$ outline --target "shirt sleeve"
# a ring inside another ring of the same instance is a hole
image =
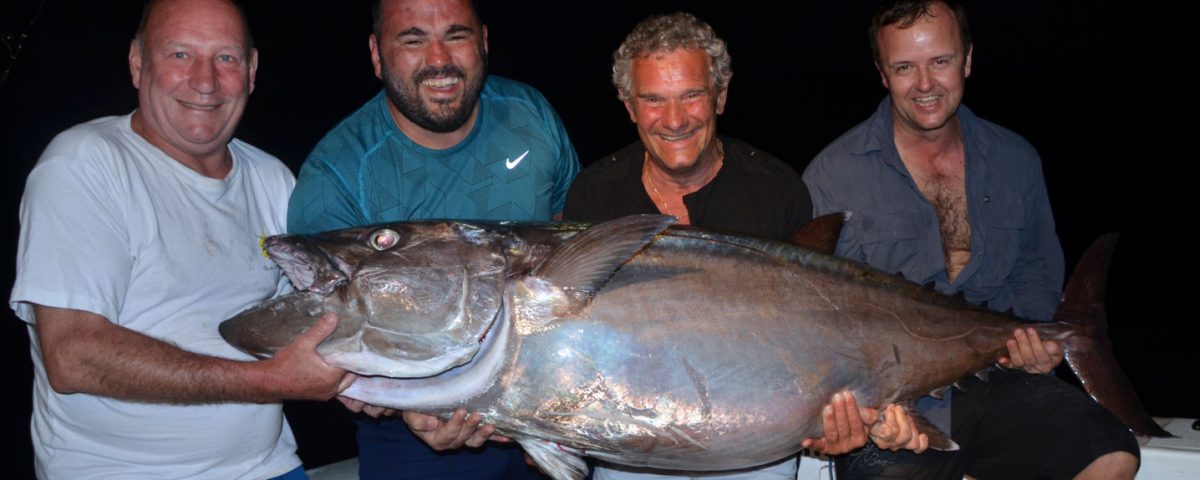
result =
[[[323,157],[313,155],[308,158],[302,167],[294,190],[290,199],[287,217],[287,229],[289,233],[305,234],[358,226],[370,223],[365,217],[352,187],[355,183]]]
[[[1013,311],[1021,317],[1036,320],[1052,320],[1061,300],[1065,263],[1061,245],[1055,231],[1055,225],[1044,181],[1040,169],[1040,161],[1034,161],[1030,191],[1025,195],[1029,200],[1027,215],[1028,221],[1009,283],[1013,296]]]
[[[86,311],[103,316],[117,324],[130,279],[133,262],[125,218],[126,194],[122,193],[123,173],[104,166],[116,165],[80,150],[63,157],[43,157],[28,178],[20,210],[21,226],[17,259],[17,277],[9,304],[23,321],[34,323],[32,304]]]
[[[812,218],[838,212],[849,212],[849,217],[838,238],[835,255],[859,262],[867,263],[866,255],[858,238],[858,230],[856,223],[862,221],[862,214],[855,215],[847,204],[839,200],[839,196],[835,192],[847,193],[837,185],[830,174],[828,167],[830,161],[829,157],[817,156],[805,170],[802,176],[803,183],[807,186],[812,205]]]
[[[550,130],[557,145],[558,157],[558,174],[551,195],[551,214],[555,215],[564,211],[567,195],[573,181],[580,170],[580,163],[576,152],[569,138],[561,120],[548,104],[545,105],[547,116],[551,123]]]

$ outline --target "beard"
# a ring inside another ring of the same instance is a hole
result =
[[[447,133],[455,131],[462,127],[470,117],[476,106],[487,75],[486,56],[480,55],[483,60],[479,74],[469,77],[459,66],[450,64],[439,67],[429,67],[418,71],[412,77],[411,82],[396,78],[384,59],[380,59],[384,87],[389,98],[402,115],[423,129],[437,133]],[[447,101],[438,100],[432,102],[435,106],[431,110],[420,96],[419,86],[424,80],[436,77],[453,77],[464,83],[463,95],[457,108],[453,106],[454,99]]]

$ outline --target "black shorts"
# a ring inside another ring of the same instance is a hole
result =
[[[838,479],[863,479],[882,478],[960,479],[966,474],[978,479],[1070,479],[1101,455],[1123,450],[1139,457],[1139,447],[1134,436],[1120,420],[1078,389],[1052,376],[997,369],[992,371],[986,383],[973,377],[962,382],[964,391],[954,391],[951,406],[951,436],[962,448],[955,452],[927,451],[921,454],[880,450],[871,445],[836,459]]]

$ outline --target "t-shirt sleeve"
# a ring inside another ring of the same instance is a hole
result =
[[[324,158],[315,155],[309,157],[302,167],[296,185],[289,202],[287,218],[287,229],[289,233],[307,234],[357,226],[369,223],[362,213],[362,209],[352,188],[355,183]]]
[[[44,155],[28,177],[20,211],[20,233],[17,260],[17,277],[9,304],[22,320],[34,324],[32,304],[86,311],[101,315],[117,323],[130,279],[133,261],[126,221],[127,193],[122,192],[127,178],[114,163],[97,158],[86,152],[76,151],[54,155]]]
[[[551,196],[552,214],[557,214],[564,211],[567,195],[571,185],[580,170],[580,163],[576,152],[559,117],[547,104],[546,108],[550,124],[550,130],[556,143],[558,154],[558,172]]]

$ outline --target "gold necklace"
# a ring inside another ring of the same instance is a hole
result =
[[[650,166],[651,162],[649,150],[644,155],[643,174],[652,191],[653,196],[652,201],[654,201],[661,212],[675,217],[682,222],[690,224],[690,215],[684,203],[684,213],[680,215],[673,214],[667,207],[667,203],[659,190],[650,173]],[[716,144],[717,152],[717,160],[710,176],[701,184],[701,188],[713,180],[723,165],[724,155],[723,143],[718,139]]]
[[[667,209],[667,203],[662,195],[659,191],[648,169],[644,164],[643,172],[646,179],[651,188],[652,192],[656,198],[654,200],[662,212],[675,217],[682,221],[685,219],[691,219],[685,205],[685,212],[681,215],[672,213],[668,207]],[[647,151],[645,162],[649,162],[649,155]]]

